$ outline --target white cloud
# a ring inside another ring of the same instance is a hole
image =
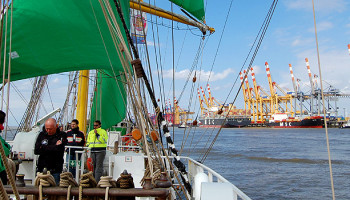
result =
[[[196,72],[197,76],[197,80],[203,81],[204,82],[208,81],[209,77],[211,82],[222,80],[223,80],[228,77],[228,76],[234,72],[234,70],[230,68],[228,68],[221,72],[213,72],[201,70]],[[189,75],[192,77],[194,74],[194,70],[190,75],[190,70],[188,69],[184,69],[186,70],[183,70],[175,72],[175,79],[180,80],[186,80],[189,76]],[[165,70],[164,72],[163,70],[164,78],[173,78],[173,71],[171,70]]]
[[[53,79],[52,82],[52,83],[56,84],[60,82],[60,79],[57,77]]]
[[[303,43],[302,42],[300,39],[295,39],[294,42],[293,40],[291,45],[293,46],[297,46]]]
[[[333,29],[333,23],[326,21],[322,22],[321,22],[317,24],[317,30],[318,32],[331,29],[332,27]],[[314,32],[315,30],[313,26],[311,29],[310,27],[308,31],[310,32]]]
[[[350,82],[348,76],[350,73],[350,60],[349,55],[346,49],[342,50],[322,51],[320,53],[321,71],[325,91],[330,84],[336,88],[341,90],[341,92],[349,94]],[[310,84],[304,59],[306,54],[309,60],[311,72],[319,76],[319,72],[318,65],[317,56],[309,50],[299,53],[298,57],[299,63],[297,63],[295,67],[293,66],[295,76],[299,78],[309,87]],[[346,89],[343,92],[342,89]]]
[[[319,1],[315,1],[315,9],[319,11],[328,12],[334,12],[332,11],[340,12],[344,11],[348,2],[347,2],[344,0],[330,0],[332,1],[326,0],[317,0]],[[304,10],[312,10],[312,3],[311,1],[299,0],[289,0],[285,3],[287,7],[287,8],[291,9]]]

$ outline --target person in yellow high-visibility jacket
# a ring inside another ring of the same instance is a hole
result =
[[[88,147],[91,149],[91,156],[93,163],[93,174],[97,182],[99,182],[101,175],[102,177],[103,169],[103,162],[106,154],[106,150],[108,137],[107,132],[103,129],[101,127],[101,122],[97,119],[94,123],[94,129],[89,132],[87,136],[86,145]]]

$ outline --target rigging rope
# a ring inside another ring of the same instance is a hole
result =
[[[321,92],[323,108],[324,121],[326,137],[327,149],[328,157],[328,161],[330,173],[331,184],[332,196],[333,200],[335,200],[334,182],[333,179],[332,167],[330,151],[329,137],[328,132],[326,116],[326,112],[325,105],[323,87],[322,78],[321,67],[319,51],[318,39],[317,34],[317,30],[315,13],[314,0],[312,0],[313,10],[314,27],[315,33],[317,53],[318,62],[319,76],[320,83],[321,87]]]
[[[255,49],[254,53],[252,57],[245,75],[244,74],[244,79],[239,88],[232,103],[233,104],[234,104],[242,87],[243,82],[244,82],[247,77],[248,72],[249,72],[252,65],[257,54],[264,37],[271,20],[276,7],[278,2],[278,0],[274,0],[271,5],[268,13],[262,26],[264,27],[259,39],[258,43]],[[204,154],[202,157],[201,162],[202,163],[204,162],[214,145],[222,129],[222,127],[226,121],[229,114],[229,112],[232,108],[231,106],[230,110],[227,113],[221,127],[220,128],[214,138],[208,149]],[[231,89],[231,91],[234,86],[234,84]],[[237,77],[236,80],[238,79]]]

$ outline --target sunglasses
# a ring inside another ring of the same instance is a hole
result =
[[[100,126],[95,124],[92,126],[96,127],[94,126]]]

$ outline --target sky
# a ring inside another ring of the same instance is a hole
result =
[[[203,53],[196,57],[202,38],[200,32],[196,29],[176,22],[172,24],[169,20],[148,16],[148,29],[147,44],[156,94],[156,98],[163,96],[167,99],[173,99],[173,68],[176,69],[174,92],[181,108],[199,113],[199,107],[197,88],[200,86],[204,87],[209,81],[212,95],[221,102],[233,102],[238,91],[239,81],[235,83],[241,69],[247,69],[249,61],[244,65],[245,60],[273,0],[238,0],[232,1],[232,6],[230,0],[206,0],[206,23],[217,31],[211,35],[205,35]],[[252,66],[255,71],[257,83],[267,91],[269,87],[265,70],[265,62],[269,63],[272,80],[286,91],[291,91],[293,87],[289,70],[289,63],[293,66],[294,76],[301,80],[301,90],[305,93],[310,93],[310,86],[305,62],[305,58],[309,58],[311,72],[319,77],[322,76],[324,90],[327,91],[330,86],[340,90],[344,94],[350,94],[350,56],[347,46],[350,42],[350,2],[343,0],[315,0],[317,31],[320,59],[321,75],[318,68],[318,63],[312,6],[312,1],[298,0],[282,0],[278,3],[261,46]],[[26,107],[25,99],[29,101],[31,89],[30,80],[15,81],[11,89],[10,104],[9,125],[16,126],[21,119]],[[62,106],[66,96],[68,74],[63,74],[50,76],[48,83],[50,93],[46,93],[42,100],[44,107],[40,115],[44,115],[55,108]],[[339,108],[339,115],[350,114],[350,107],[349,98],[340,98],[337,103]],[[164,95],[160,95],[157,72],[163,72]],[[192,73],[189,83],[185,86],[186,81],[192,68],[196,70],[197,82],[192,84]],[[164,9],[171,10],[171,3],[164,1],[156,1],[156,5]],[[235,105],[240,108],[244,107],[242,92],[239,92]],[[144,47],[140,52],[141,58],[145,57]],[[173,35],[170,28],[172,25],[180,30],[174,30]],[[177,7],[173,6],[175,13],[181,13]],[[21,91],[22,99],[13,87]]]

